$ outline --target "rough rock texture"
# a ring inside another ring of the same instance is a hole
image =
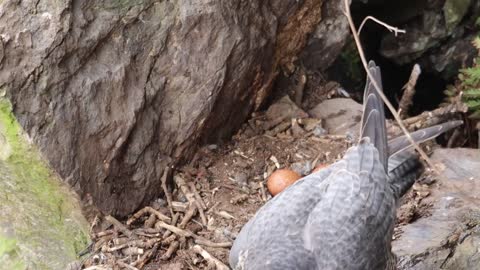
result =
[[[312,32],[324,16],[322,0],[252,1],[155,1],[151,0],[119,1],[82,0],[76,1],[28,1],[5,0],[0,3],[0,87],[12,101],[17,118],[59,174],[83,196],[90,194],[94,203],[104,212],[122,216],[131,212],[160,193],[159,182],[165,166],[190,158],[198,141],[217,140],[229,136],[245,118],[250,111],[263,103],[280,66],[290,66],[307,42],[307,35]]]
[[[480,258],[478,250],[480,250],[480,212],[478,195],[480,191],[480,178],[478,173],[480,169],[480,153],[478,149],[462,149],[436,149],[432,157],[433,162],[441,166],[441,174],[437,183],[431,191],[430,197],[425,198],[432,204],[431,215],[423,217],[401,228],[403,232],[399,238],[393,242],[393,250],[398,257],[398,269],[413,269],[417,270],[438,269],[462,270],[477,269],[480,264]]]
[[[322,8],[322,17],[324,20],[318,26],[312,34],[308,41],[308,44],[302,52],[300,59],[307,69],[318,70],[324,71],[331,65],[343,48],[350,34],[350,29],[346,18],[343,12],[344,8],[344,0],[340,1],[326,1],[324,10]]]
[[[394,25],[406,30],[406,34],[396,36],[391,33],[385,36],[382,41],[380,51],[382,55],[398,64],[405,64],[415,61],[421,64],[424,70],[442,74],[445,79],[451,79],[457,72],[460,67],[471,64],[476,52],[473,46],[470,42],[476,34],[478,28],[477,19],[480,14],[480,2],[469,0],[434,0],[432,1],[416,1],[411,5],[414,9],[403,12],[393,12],[402,15],[397,17]]]
[[[5,99],[0,97],[0,259],[0,269],[17,270],[26,269],[65,270],[68,264],[77,258],[77,254],[88,246],[88,224],[82,214],[77,196],[63,184],[41,158],[37,150],[28,143],[25,135],[11,113],[11,106]]]
[[[346,98],[335,98],[324,101],[308,112],[310,115],[316,118],[322,119],[324,122],[324,126],[327,130],[329,134],[340,135],[345,135],[352,136],[352,138],[357,136],[359,129],[363,110],[363,106],[352,99]]]

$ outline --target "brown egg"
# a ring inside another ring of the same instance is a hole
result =
[[[287,169],[279,169],[274,172],[268,177],[267,182],[267,187],[269,192],[274,196],[276,195],[285,189],[296,181],[302,177],[299,174],[294,171]]]
[[[325,163],[321,163],[315,167],[312,171],[311,173],[315,173],[328,166],[330,164]]]

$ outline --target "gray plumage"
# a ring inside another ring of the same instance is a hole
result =
[[[391,239],[395,221],[396,208],[398,199],[410,188],[418,174],[420,164],[414,152],[409,149],[409,144],[404,136],[389,142],[394,145],[394,153],[390,152],[387,143],[383,103],[368,77],[364,99],[364,109],[361,128],[361,138],[359,144],[348,149],[343,159],[316,173],[304,177],[266,203],[242,229],[235,241],[230,253],[230,265],[235,269],[259,270],[280,269],[298,269],[302,270],[321,269],[386,269],[388,265],[394,265],[391,249]],[[462,123],[458,121],[421,131],[414,138],[420,141],[429,139]],[[381,78],[380,69],[371,61],[368,68],[381,88]]]

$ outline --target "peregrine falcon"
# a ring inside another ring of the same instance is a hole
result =
[[[236,239],[230,252],[230,264],[233,269],[260,270],[287,269],[312,270],[312,269],[375,270],[395,269],[395,260],[391,250],[391,242],[396,216],[396,210],[399,200],[413,184],[422,168],[421,164],[409,141],[403,136],[387,141],[384,107],[383,100],[367,76],[364,98],[364,106],[359,143],[348,149],[343,159],[319,171],[299,180],[265,204],[242,229]],[[417,143],[431,139],[448,130],[461,125],[463,121],[453,121],[420,130],[410,134]],[[378,86],[382,87],[380,68],[372,60],[368,67]]]

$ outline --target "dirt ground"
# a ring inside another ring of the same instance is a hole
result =
[[[223,145],[207,145],[200,149],[192,161],[186,166],[172,170],[172,175],[164,177],[172,182],[167,188],[167,199],[159,199],[146,208],[139,211],[127,221],[120,222],[111,217],[107,217],[107,226],[100,226],[102,219],[95,219],[92,224],[93,245],[82,261],[76,264],[82,269],[144,269],[150,270],[165,269],[227,269],[229,249],[240,229],[271,196],[266,187],[266,180],[271,173],[279,168],[289,168],[303,175],[308,175],[317,164],[330,164],[342,157],[345,151],[351,144],[347,137],[326,135],[322,130],[322,123],[320,119],[305,118],[305,112],[295,106],[293,102],[287,98],[279,107],[272,106],[266,111],[254,114],[251,118],[229,142]],[[398,221],[399,225],[408,223],[423,215],[428,215],[429,204],[422,201],[429,194],[428,186],[433,181],[425,175],[405,197],[398,213]],[[401,227],[397,227],[393,238],[401,236]],[[323,91],[323,97],[331,91]],[[308,103],[309,108],[314,106]]]

